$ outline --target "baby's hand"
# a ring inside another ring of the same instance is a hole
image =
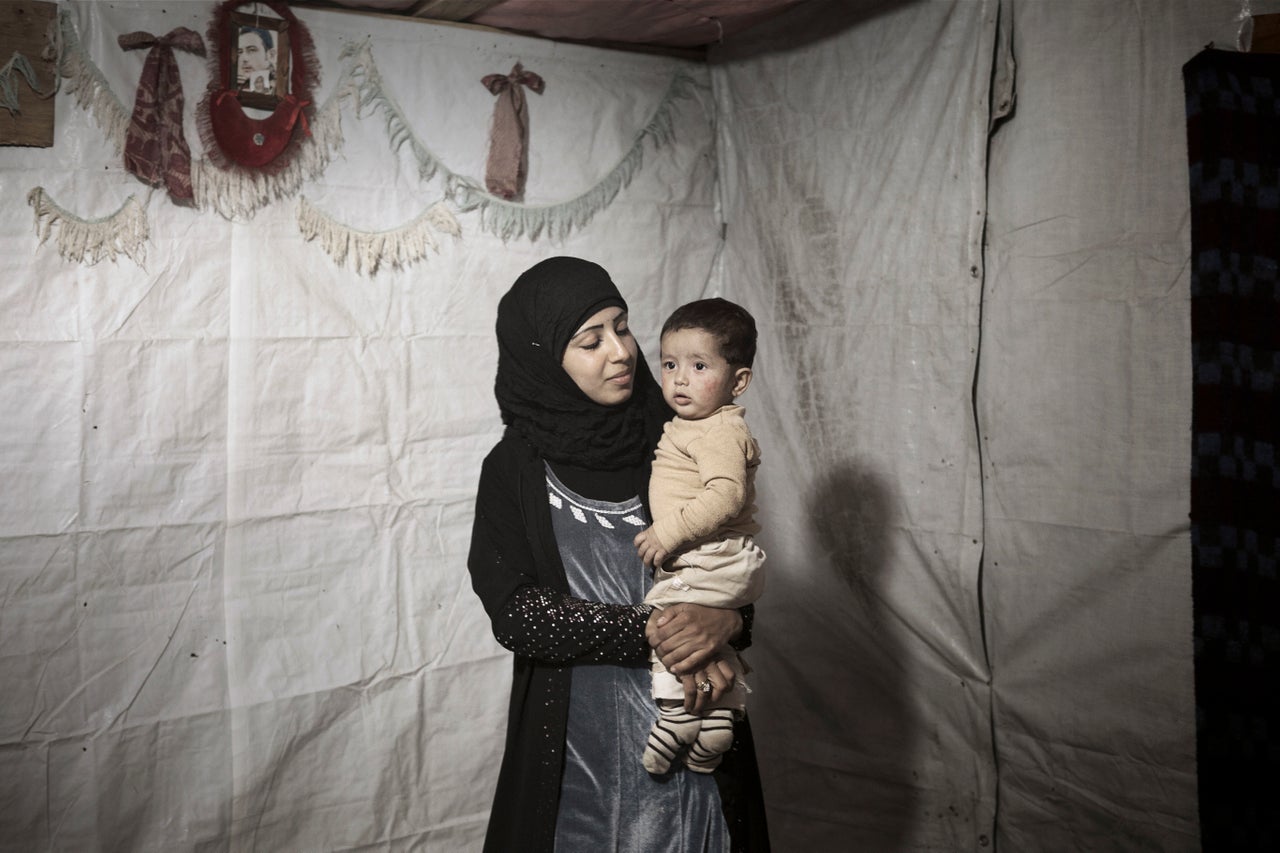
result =
[[[649,527],[637,535],[634,540],[634,544],[643,563],[657,569],[667,558],[667,552],[663,549],[654,533],[653,528]]]

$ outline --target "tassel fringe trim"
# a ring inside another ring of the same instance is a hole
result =
[[[333,152],[342,148],[341,107],[345,99],[357,96],[357,89],[352,83],[349,70],[345,68],[332,95],[310,121],[311,134],[300,141],[296,153],[287,167],[274,174],[235,167],[222,170],[206,156],[192,163],[192,179],[196,208],[213,210],[228,219],[246,220],[267,204],[296,195],[303,182],[321,174],[331,161]],[[59,68],[79,106],[89,111],[119,155],[123,155],[130,112],[113,92],[101,71],[91,59],[77,34],[69,11],[63,8],[59,14],[62,47]]]
[[[144,267],[146,244],[149,238],[149,227],[144,208],[133,195],[129,196],[121,207],[110,215],[96,219],[83,219],[71,213],[53,201],[42,187],[36,187],[28,193],[27,202],[34,209],[35,225],[40,245],[44,245],[56,231],[55,242],[59,255],[68,261],[92,266],[105,259],[115,262],[119,255],[127,256],[140,266]]]
[[[621,160],[593,187],[575,198],[555,204],[536,206],[507,201],[489,193],[480,182],[450,170],[415,134],[394,96],[389,92],[373,59],[367,38],[363,43],[347,45],[341,57],[351,62],[350,68],[359,88],[360,102],[381,112],[389,142],[393,152],[406,145],[418,164],[420,179],[427,181],[439,174],[443,176],[446,196],[463,212],[479,211],[482,228],[505,241],[520,237],[536,240],[544,234],[554,240],[564,240],[574,229],[584,227],[599,212],[610,205],[642,166],[646,141],[656,149],[670,144],[674,139],[674,113],[677,102],[691,95],[698,83],[684,71],[676,74],[652,116]]]
[[[339,56],[343,64],[335,90],[310,120],[310,135],[301,140],[288,166],[273,174],[238,167],[222,169],[207,156],[191,163],[195,207],[214,211],[231,220],[247,220],[268,204],[297,194],[304,182],[321,175],[343,144],[341,108],[350,100],[357,116],[380,112],[392,152],[408,146],[423,182],[442,176],[445,196],[460,212],[477,212],[481,227],[505,242],[515,238],[563,240],[609,206],[643,166],[646,144],[657,150],[673,142],[676,103],[690,96],[699,84],[682,70],[676,74],[653,114],[625,154],[594,187],[572,199],[547,205],[527,205],[493,196],[477,180],[450,170],[416,135],[373,60],[370,39],[345,46]],[[349,259],[359,273],[372,275],[385,262],[398,269],[439,250],[434,233],[461,235],[454,215],[440,202],[407,225],[387,232],[361,232],[335,221],[302,199],[298,207],[299,226],[308,240],[316,240],[340,265]],[[59,71],[80,107],[89,111],[119,155],[123,154],[130,114],[86,52],[68,10],[61,9],[58,18],[57,59]],[[28,195],[38,217],[48,216],[41,241],[43,245],[54,222],[60,223],[59,252],[69,259],[76,254],[75,241],[67,242],[80,227],[133,224],[106,243],[97,244],[87,237],[79,257],[90,263],[122,253],[140,262],[147,229],[142,207],[131,197],[118,212],[102,220],[83,220],[55,205],[39,186]]]
[[[355,92],[350,87],[338,89],[315,114],[310,123],[310,136],[299,141],[291,159],[286,167],[272,174],[233,165],[224,169],[206,157],[192,163],[192,181],[195,203],[199,209],[210,209],[231,220],[248,220],[260,209],[273,202],[296,195],[304,182],[322,174],[331,161],[334,152],[341,149],[344,143],[341,121],[341,100]]]
[[[338,222],[312,205],[305,197],[300,197],[297,209],[297,220],[301,234],[307,241],[318,241],[321,248],[339,265],[350,263],[358,274],[373,276],[384,263],[397,270],[405,268],[425,257],[429,251],[439,252],[438,233],[458,238],[462,232],[459,223],[443,202],[438,202],[407,224],[393,230],[374,232],[360,231]]]
[[[67,81],[67,89],[75,98],[78,105],[90,113],[107,138],[115,147],[118,155],[123,155],[131,113],[113,92],[101,71],[89,57],[77,34],[69,10],[61,8],[58,16],[62,47],[58,61],[59,72]]]

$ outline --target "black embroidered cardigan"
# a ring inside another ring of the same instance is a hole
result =
[[[572,663],[644,664],[649,659],[645,631],[650,609],[647,605],[620,605],[589,602],[571,597],[552,527],[543,459],[521,438],[510,429],[482,464],[468,564],[474,589],[490,617],[496,639],[515,654],[504,756],[486,835],[484,853],[552,853],[562,772]],[[715,774],[735,853],[764,853],[769,849],[762,793],[749,724],[745,719],[735,725],[735,743]],[[749,644],[752,608],[743,608],[744,626],[736,648]]]

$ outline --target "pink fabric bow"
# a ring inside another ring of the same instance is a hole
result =
[[[191,158],[183,129],[184,98],[179,70],[173,50],[178,49],[202,56],[206,55],[204,43],[199,33],[184,27],[177,27],[161,38],[141,31],[120,36],[117,43],[126,51],[150,47],[138,85],[133,113],[127,130],[124,159],[126,169],[151,186],[165,185],[170,196],[176,203],[192,203],[194,196],[190,175]]]
[[[495,104],[490,133],[490,147],[486,170],[485,185],[490,193],[507,200],[519,199],[523,194],[527,172],[528,113],[523,87],[527,87],[539,95],[543,92],[545,84],[540,75],[525,71],[520,63],[516,63],[509,75],[493,74],[484,76],[482,83],[493,94],[499,96]]]

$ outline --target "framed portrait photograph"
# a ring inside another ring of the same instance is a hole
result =
[[[233,12],[230,16],[230,35],[229,40],[231,77],[230,86],[236,90],[239,101],[244,106],[273,111],[284,96],[289,95],[290,57],[288,22],[278,17]]]

